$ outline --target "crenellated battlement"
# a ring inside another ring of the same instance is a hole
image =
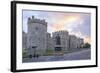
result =
[[[56,31],[52,33],[55,34],[59,34],[57,33],[62,34],[69,34],[67,30],[59,30],[61,31]]]
[[[35,18],[33,15],[31,19],[29,16],[28,20],[28,24],[33,23],[39,23],[47,26],[47,22],[43,19],[43,20]]]

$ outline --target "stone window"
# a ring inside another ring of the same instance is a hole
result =
[[[35,28],[36,32],[39,28],[37,27]]]
[[[59,34],[55,37],[56,43],[56,45],[61,45],[60,37]]]

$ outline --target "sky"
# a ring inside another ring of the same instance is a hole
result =
[[[61,12],[47,11],[41,11],[27,10],[23,10],[23,31],[27,33],[27,22],[29,17],[31,18],[33,16],[38,19],[39,19],[43,20],[44,18],[47,23],[47,32],[51,33],[57,31],[62,30],[66,30],[70,33],[68,34],[75,35],[78,37],[83,38],[85,43],[87,43],[85,42],[91,43],[91,14],[89,13],[80,13],[76,12],[78,13],[74,12]]]

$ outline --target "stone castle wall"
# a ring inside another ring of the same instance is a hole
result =
[[[81,46],[84,42],[85,41],[81,38],[79,38],[74,35],[69,35],[69,32],[65,30],[63,30],[57,31],[52,33],[52,37],[51,38],[51,34],[47,32],[47,22],[44,20],[42,20],[34,18],[34,16],[31,17],[33,18],[28,18],[28,24],[27,22],[28,26],[28,31],[27,33],[23,33],[23,39],[24,39],[23,43],[23,47],[26,47],[28,50],[29,54],[33,54],[37,53],[41,55],[43,55],[45,53],[46,49],[53,49],[54,51],[55,47],[59,47],[63,50],[67,50],[71,48],[80,48]],[[60,40],[60,44],[58,45],[56,41],[56,38],[59,34]]]

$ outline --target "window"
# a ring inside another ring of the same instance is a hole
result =
[[[56,45],[61,45],[61,43],[59,34],[55,37],[56,41]]]
[[[35,30],[38,30],[40,28],[36,27]]]

